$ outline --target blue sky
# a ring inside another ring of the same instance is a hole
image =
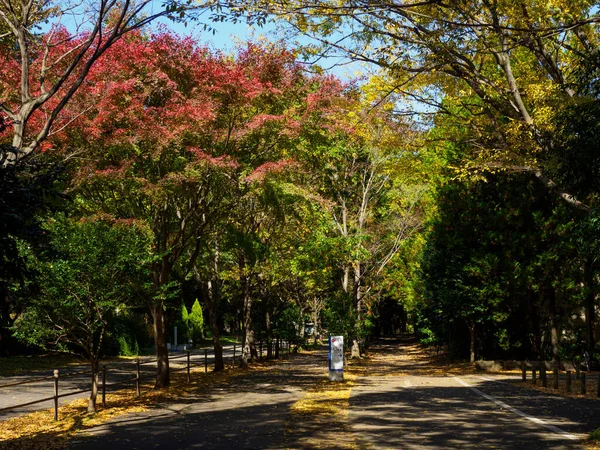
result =
[[[276,41],[282,39],[282,33],[277,31],[276,25],[272,23],[267,23],[264,27],[251,26],[241,22],[235,23],[227,22],[211,23],[214,29],[214,35],[212,31],[205,31],[202,25],[196,25],[190,22],[186,26],[166,20],[160,22],[177,33],[183,35],[190,35],[195,38],[200,45],[207,45],[211,48],[227,52],[232,52],[235,48],[236,42],[243,42],[250,40],[267,39],[271,41]],[[351,63],[347,60],[329,58],[318,62],[322,68],[327,69],[331,66],[342,63],[347,64],[334,66],[329,72],[343,79],[352,79],[357,77],[359,73],[364,73],[365,69],[361,67],[358,63]],[[302,42],[307,42],[309,38],[305,38]]]

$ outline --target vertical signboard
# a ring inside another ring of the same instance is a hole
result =
[[[343,341],[343,336],[330,336],[329,341],[329,377],[330,381],[343,381],[344,354]]]

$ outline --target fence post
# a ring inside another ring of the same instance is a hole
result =
[[[557,390],[559,386],[559,370],[556,368],[554,368],[553,373],[553,389]]]
[[[522,381],[524,382],[526,381],[526,377],[527,371],[525,363],[523,363],[522,370]]]
[[[136,393],[139,398],[141,395],[141,388],[140,381],[141,383],[140,376],[140,360],[138,359],[136,359]]]
[[[262,363],[263,357],[263,341],[261,340],[259,344],[260,354],[259,361],[261,361]]]
[[[233,351],[233,368],[235,368],[236,351],[236,345],[234,342]]]
[[[187,354],[187,383],[189,384],[191,380],[190,377],[190,352],[188,349]]]
[[[581,372],[580,377],[580,393],[581,395],[585,395],[586,393],[586,376],[585,372]]]
[[[104,408],[106,405],[106,366],[104,363],[102,366],[102,407]]]
[[[536,373],[536,368],[532,368],[532,382],[535,386],[537,384]]]
[[[54,374],[53,372],[54,378],[54,420],[58,422],[58,388],[59,370],[54,370]]]
[[[205,374],[207,374],[208,370],[208,349],[205,349],[204,355],[205,359]]]
[[[288,355],[289,356],[291,356],[291,348],[290,343],[291,342],[287,341]]]
[[[566,386],[568,394],[569,393],[571,393],[572,387],[571,388],[572,383],[571,376],[571,371],[568,370],[566,373],[567,375]]]

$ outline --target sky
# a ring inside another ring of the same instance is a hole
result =
[[[277,30],[277,26],[273,23],[267,23],[263,27],[251,26],[242,22],[235,23],[227,22],[211,23],[206,20],[214,29],[214,31],[204,31],[203,26],[190,23],[186,26],[165,19],[158,22],[161,26],[165,26],[180,35],[190,35],[195,38],[200,45],[206,45],[214,49],[228,53],[235,50],[236,43],[252,40],[266,39],[270,41],[277,41],[282,39],[282,32]],[[326,58],[319,61],[319,65],[330,73],[345,80],[355,79],[365,72],[365,68],[358,64],[345,59],[335,58]],[[309,39],[305,37],[302,41],[307,43]]]

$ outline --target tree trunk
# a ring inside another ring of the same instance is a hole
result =
[[[87,412],[91,414],[96,412],[96,404],[98,392],[98,369],[99,365],[97,360],[93,360],[91,363],[91,389],[90,396],[88,402]]]
[[[354,328],[355,335],[352,341],[351,358],[360,358],[362,355],[362,350],[359,338],[358,331],[362,324],[362,309],[361,268],[360,264],[357,261],[354,272],[354,297],[353,302],[356,313],[356,322]]]
[[[252,359],[252,347],[254,344],[254,340],[252,324],[252,299],[248,291],[247,280],[245,280],[243,305],[243,340],[242,344],[241,367],[243,368],[247,368],[250,360]]]
[[[591,356],[595,349],[596,338],[595,337],[595,309],[596,289],[593,268],[591,261],[587,261],[584,267],[585,298],[585,309],[588,352]]]
[[[223,351],[222,345],[220,342],[220,333],[217,318],[217,306],[218,300],[216,288],[210,280],[208,283],[208,294],[209,320],[211,329],[214,352],[214,371],[219,372],[224,370]]]
[[[268,359],[272,359],[273,357],[272,344],[271,327],[270,316],[268,311],[267,310],[265,319],[266,325],[267,353],[266,358]]]
[[[472,321],[467,321],[470,333],[470,363],[474,363],[475,361],[475,352],[476,336],[476,332],[475,323]]]
[[[166,343],[163,302],[159,301],[152,307],[152,313],[154,324],[153,328],[157,361],[157,373],[156,377],[155,388],[165,388],[169,386],[170,382],[168,351]]]
[[[560,360],[560,343],[559,338],[558,323],[556,311],[556,292],[554,287],[550,287],[545,290],[546,298],[550,321],[551,335],[552,357],[553,361],[557,364]]]

